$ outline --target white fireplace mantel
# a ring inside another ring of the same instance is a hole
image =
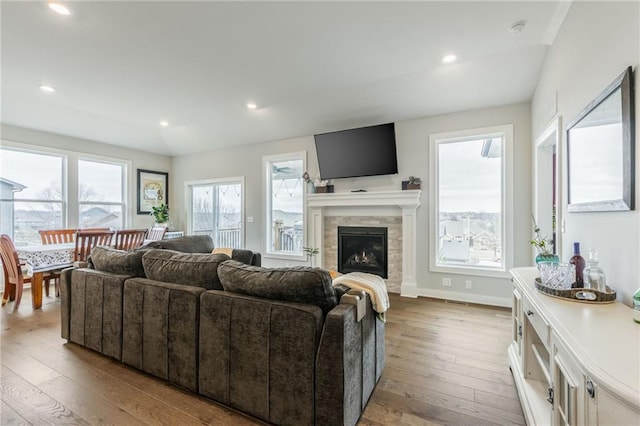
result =
[[[361,215],[366,215],[366,209],[376,207],[396,207],[401,210],[402,222],[402,274],[401,295],[411,297],[417,297],[416,264],[416,210],[420,206],[421,190],[407,190],[405,191],[386,191],[318,194],[308,194],[307,199],[307,207],[309,211],[309,244],[319,249],[317,260],[317,265],[323,265],[324,217],[327,208],[344,207],[355,208],[355,210],[362,211]]]

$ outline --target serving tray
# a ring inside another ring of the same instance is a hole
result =
[[[561,289],[552,288],[542,284],[541,280],[538,276],[535,280],[535,288],[539,291],[550,296],[583,303],[599,303],[597,304],[612,303],[615,301],[617,295],[615,291],[607,286],[607,292],[601,292],[596,290],[583,288]]]

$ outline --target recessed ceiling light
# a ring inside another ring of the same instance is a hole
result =
[[[67,16],[71,14],[71,12],[69,8],[61,3],[57,2],[50,1],[47,6],[52,10],[59,14]]]
[[[160,126],[164,127],[168,127],[169,126],[169,122],[164,120],[159,122]]]
[[[442,62],[446,64],[454,62],[457,58],[457,56],[453,54],[448,54],[450,55],[447,55],[442,58]]]
[[[39,86],[42,91],[49,92],[55,92],[55,88],[51,87],[52,86],[44,85],[44,84]]]
[[[253,110],[257,109],[257,104],[256,104],[252,102],[246,104],[247,108]]]

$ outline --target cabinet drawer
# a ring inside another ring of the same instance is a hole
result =
[[[550,337],[549,326],[545,320],[540,314],[536,308],[531,304],[528,298],[524,298],[522,301],[523,307],[523,311],[525,316],[529,321],[537,333],[540,340],[545,346],[549,350],[550,340],[549,342]]]

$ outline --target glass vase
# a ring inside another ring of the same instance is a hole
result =
[[[535,259],[536,265],[537,267],[540,262],[553,262],[557,264],[559,263],[559,256],[555,254],[547,253],[539,253]]]

